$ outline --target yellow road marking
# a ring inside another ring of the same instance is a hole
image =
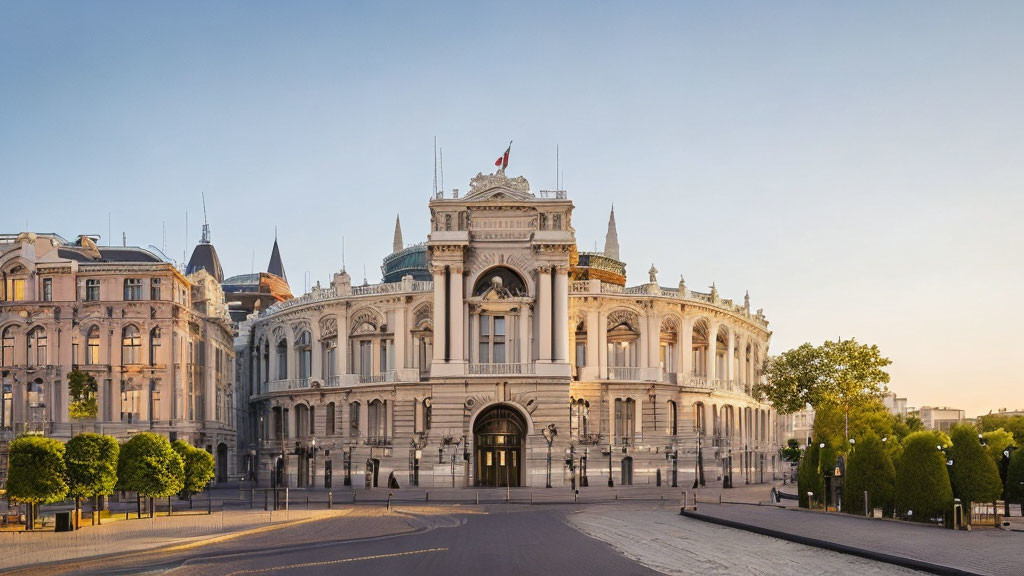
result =
[[[435,552],[440,552],[447,551],[447,548],[442,547],[397,553],[382,554],[329,561],[313,562],[250,570],[243,570],[232,572],[227,576],[236,576],[244,574],[250,574],[265,573],[280,570],[331,565],[360,561],[398,557],[414,555]]]

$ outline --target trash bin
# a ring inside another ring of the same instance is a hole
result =
[[[74,531],[74,526],[72,522],[72,512],[57,512],[55,516],[55,532]]]

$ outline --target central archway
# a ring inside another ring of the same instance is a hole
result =
[[[475,474],[476,485],[480,486],[503,487],[507,486],[516,487],[521,485],[523,446],[527,425],[521,414],[514,408],[508,405],[499,404],[487,409],[478,416],[474,424]]]

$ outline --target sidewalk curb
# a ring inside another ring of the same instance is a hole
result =
[[[895,555],[877,552],[824,540],[802,536],[768,528],[720,518],[692,511],[682,510],[681,515],[694,519],[710,523],[760,534],[796,543],[860,557],[916,570],[944,576],[983,576],[976,573]]]

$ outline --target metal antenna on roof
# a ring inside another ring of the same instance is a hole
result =
[[[123,247],[126,247],[126,234],[123,230],[122,235],[122,239]]]
[[[437,140],[435,134],[434,139],[434,166],[433,189],[433,194],[435,198],[437,196],[438,176],[438,157]]]
[[[210,243],[210,231],[208,223],[205,202],[205,194],[206,193],[202,192],[202,200],[203,206],[204,222],[202,230],[202,236],[201,243]]]

